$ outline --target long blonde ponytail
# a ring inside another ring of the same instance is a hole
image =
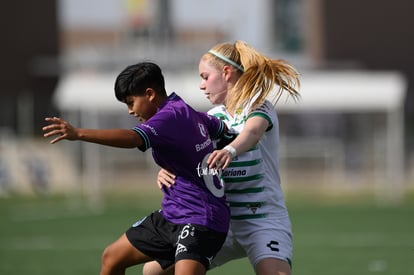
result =
[[[216,45],[209,52],[214,53],[216,60],[221,59],[219,62],[223,62],[223,58],[228,59],[237,64],[241,65],[235,69],[242,70],[240,77],[226,98],[226,107],[230,112],[234,112],[237,108],[242,107],[256,97],[255,101],[252,103],[251,108],[261,105],[267,99],[271,100],[273,104],[276,104],[285,90],[288,94],[296,100],[301,97],[298,91],[300,86],[299,73],[294,67],[284,60],[276,59],[271,59],[256,51],[253,47],[242,41],[236,41],[234,44],[226,43]],[[275,91],[275,85],[279,88]]]

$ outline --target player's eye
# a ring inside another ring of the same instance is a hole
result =
[[[125,103],[130,109],[133,105],[133,101],[127,100],[129,101],[125,101]]]

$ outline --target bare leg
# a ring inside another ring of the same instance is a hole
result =
[[[256,274],[261,275],[291,275],[291,270],[290,266],[288,262],[276,259],[272,259],[271,258],[262,260],[255,267]]]
[[[181,260],[175,263],[175,274],[184,275],[205,275],[206,271],[204,265],[197,261],[193,260]]]
[[[144,264],[143,271],[143,275],[173,275],[174,273],[174,265],[164,270],[161,267],[158,262],[155,261],[151,261]]]
[[[153,260],[138,250],[130,243],[125,234],[123,234],[120,238],[105,248],[102,257],[101,270],[100,275],[124,275],[127,267]]]

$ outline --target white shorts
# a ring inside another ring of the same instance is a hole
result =
[[[219,266],[232,260],[242,258],[247,256],[253,267],[262,260],[268,258],[273,258],[283,260],[291,263],[293,246],[292,241],[292,233],[290,220],[287,215],[286,217],[268,217],[260,219],[250,220],[232,220],[226,240],[223,246],[211,263],[211,268]]]

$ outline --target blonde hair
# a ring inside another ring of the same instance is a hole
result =
[[[242,41],[237,41],[233,44],[227,43],[217,44],[208,52],[202,57],[209,61],[211,65],[221,69],[225,65],[231,65],[239,71],[240,77],[226,97],[226,107],[230,112],[234,113],[237,108],[243,107],[256,96],[257,97],[252,104],[251,108],[261,105],[267,99],[271,100],[275,106],[284,91],[295,100],[299,99],[300,95],[297,89],[300,86],[299,73],[295,68],[284,60],[276,59],[271,59],[258,52],[246,43]],[[274,91],[275,84],[279,87],[275,94]],[[234,66],[234,63],[239,64],[239,66]]]

